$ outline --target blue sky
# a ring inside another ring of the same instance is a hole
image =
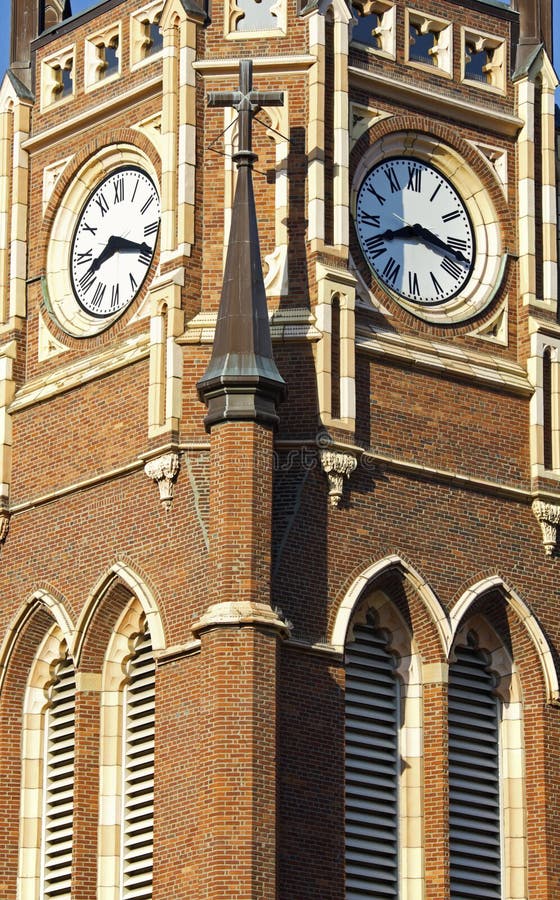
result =
[[[555,29],[555,34],[554,59],[556,70],[560,75],[560,0],[553,0],[553,5]],[[0,73],[3,74],[8,64],[9,50],[9,28],[6,26],[0,29]],[[75,14],[98,4],[92,0],[71,0],[73,13]],[[7,23],[10,15],[11,0],[0,0],[0,21]],[[557,102],[560,106],[560,88],[557,94]]]

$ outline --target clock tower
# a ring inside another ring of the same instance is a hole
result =
[[[550,0],[222,0],[101,0],[79,14],[58,0],[13,0],[10,65],[0,85],[0,794],[1,900],[512,900],[555,900],[560,894],[560,668],[560,353],[558,241],[560,167]]]

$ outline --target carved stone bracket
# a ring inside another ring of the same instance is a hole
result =
[[[344,477],[349,478],[357,466],[357,459],[353,454],[327,449],[320,450],[321,465],[323,470],[327,476],[329,483],[329,492],[330,502],[333,507],[338,507],[340,500],[342,496]]]
[[[180,468],[180,458],[178,452],[171,452],[150,460],[144,465],[144,471],[147,476],[157,483],[160,495],[160,499],[166,510],[169,509],[173,500],[173,485]]]
[[[0,544],[4,544],[9,532],[10,518],[11,518],[10,513],[6,510],[0,510]]]
[[[532,505],[532,509],[534,514],[541,526],[545,551],[548,556],[552,555],[557,546],[558,530],[560,523],[560,506],[549,503],[539,500],[535,500]]]

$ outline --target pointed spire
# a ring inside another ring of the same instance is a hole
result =
[[[260,252],[258,230],[252,181],[252,167],[256,157],[251,148],[251,131],[252,117],[261,105],[280,105],[283,96],[278,92],[252,92],[252,62],[245,60],[241,62],[240,91],[229,94],[209,94],[209,106],[233,106],[239,111],[239,150],[234,156],[238,171],[222,291],[217,320],[213,351],[207,370],[197,386],[200,397],[208,407],[205,423],[208,430],[215,423],[229,419],[260,422],[275,425],[278,419],[276,407],[285,391],[285,383],[274,362]]]

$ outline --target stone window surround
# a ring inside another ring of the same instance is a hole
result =
[[[120,20],[106,27],[106,28],[87,37],[84,46],[84,84],[86,93],[118,79],[121,75],[122,69],[122,25]],[[100,54],[101,48],[108,46],[116,37],[118,41],[116,52],[118,63],[118,70],[105,78],[102,74],[104,70],[104,59]]]
[[[461,27],[461,81],[481,89],[501,94],[505,93],[506,47],[506,41],[493,35]],[[465,56],[467,43],[474,44],[477,51],[488,50],[494,50],[494,58],[491,64],[490,77],[487,83],[469,78],[466,72]]]
[[[135,69],[150,62],[155,59],[160,58],[163,54],[163,47],[155,53],[143,55],[142,51],[145,44],[145,37],[144,24],[146,21],[153,24],[161,13],[164,6],[164,0],[153,0],[153,1],[130,15],[130,65],[131,69]]]
[[[419,10],[406,8],[405,13],[405,64],[447,77],[451,79],[453,71],[452,67],[453,59],[453,27],[450,21],[434,17]],[[433,65],[416,60],[410,58],[410,46],[409,35],[411,26],[417,27],[423,35],[429,32],[434,34],[433,56],[436,61]]]
[[[376,34],[381,46],[376,47],[364,44],[359,41],[355,41],[376,54],[392,59],[396,59],[396,6],[392,3],[381,0],[357,0],[353,5],[355,8],[360,7],[363,16],[367,16],[373,13],[383,16],[383,21],[376,30]]]
[[[76,52],[75,44],[71,44],[44,59],[41,64],[40,111],[55,106],[59,106],[70,101],[75,96],[76,90],[75,78],[72,78],[72,91],[65,96],[61,96],[61,83],[56,72],[70,68],[71,72],[75,72]]]
[[[224,26],[224,31],[225,37],[229,40],[238,40],[257,39],[260,37],[281,37],[286,35],[287,31],[287,17],[286,0],[279,0],[271,6],[271,11],[276,17],[277,23],[276,27],[264,30],[246,31],[237,31],[237,24],[244,14],[244,12],[237,4],[236,0],[227,0],[227,5],[225,5]]]

